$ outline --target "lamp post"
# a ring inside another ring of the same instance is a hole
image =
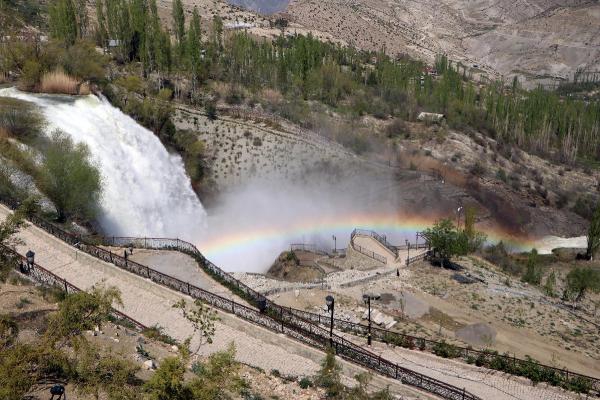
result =
[[[338,253],[337,252],[337,248],[336,241],[337,239],[335,235],[332,235],[332,238],[334,242],[334,254]]]
[[[26,259],[28,267],[28,270],[32,270],[33,269],[35,260],[34,261],[35,254],[36,253],[31,250],[28,250],[27,254],[26,252]]]
[[[461,228],[460,227],[460,213],[462,212],[463,208],[463,206],[459,206],[456,212],[457,214],[457,229]]]
[[[380,298],[380,295],[363,294],[363,300],[365,304],[368,308],[368,325],[367,344],[370,346],[372,342],[371,327],[372,323],[371,322],[371,300],[376,300]]]
[[[66,395],[65,388],[63,385],[57,384],[50,388],[51,400],[55,400],[55,396],[58,396],[56,400],[65,399],[66,399]]]
[[[330,295],[327,295],[325,299],[327,307],[330,312],[331,316],[330,325],[330,347],[333,347],[333,335],[334,315],[334,306],[335,302],[334,301],[334,297]]]

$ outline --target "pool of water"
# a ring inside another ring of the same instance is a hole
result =
[[[268,15],[283,11],[286,9],[290,1],[291,0],[227,0],[229,4],[236,5],[259,13]]]

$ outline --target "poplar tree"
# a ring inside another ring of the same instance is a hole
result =
[[[181,0],[174,0],[173,3],[172,18],[173,16],[173,30],[179,47],[180,55],[183,51],[185,36],[185,18],[183,6]]]
[[[194,93],[197,82],[199,80],[202,58],[200,18],[197,7],[194,7],[191,21],[187,36],[187,57],[192,80],[192,90]]]
[[[49,6],[49,15],[50,33],[52,38],[62,41],[67,46],[73,45],[77,39],[79,30],[77,20],[77,15],[75,7],[72,0],[56,0],[53,4]]]

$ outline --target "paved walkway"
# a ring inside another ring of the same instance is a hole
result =
[[[411,249],[410,252],[407,250],[400,250],[398,256],[393,252],[378,241],[372,237],[360,235],[356,235],[354,238],[354,243],[367,250],[375,253],[386,258],[387,266],[397,268],[401,268],[406,267],[406,260],[409,255],[413,257],[426,252],[426,249]]]
[[[181,299],[191,302],[191,298],[111,265],[79,251],[36,227],[30,224],[17,236],[24,242],[16,248],[22,255],[30,249],[36,252],[36,263],[84,290],[100,283],[118,288],[121,292],[123,304],[120,310],[147,326],[159,325],[164,328],[165,333],[181,341],[193,333],[192,327],[172,305]],[[276,369],[284,375],[303,376],[313,376],[319,369],[324,353],[281,335],[247,322],[225,313],[219,313],[221,319],[216,325],[216,331],[212,344],[203,344],[199,353],[205,355],[225,349],[233,341],[236,346],[236,357],[238,361],[269,371]],[[380,388],[390,385],[391,390],[405,399],[426,399],[434,397],[419,392],[396,381],[378,376],[374,376],[373,385]],[[343,366],[346,383],[352,383],[351,377],[366,370],[344,361],[340,361]],[[10,211],[0,204],[0,220],[4,220]],[[195,339],[192,343],[192,348],[199,343]]]

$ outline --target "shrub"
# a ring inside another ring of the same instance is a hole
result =
[[[397,118],[393,120],[391,124],[386,127],[386,133],[389,138],[391,138],[402,135],[406,135],[408,132],[408,127],[405,121],[402,120],[398,118]]]
[[[0,130],[3,130],[12,136],[17,137],[20,141],[28,142],[37,137],[42,127],[44,121],[42,116],[36,107],[31,103],[17,99],[9,98],[0,98]]]
[[[445,358],[457,358],[460,354],[460,350],[453,345],[449,344],[443,340],[435,344],[432,349],[434,353],[438,356]]]
[[[505,183],[509,182],[508,181],[508,178],[506,173],[503,169],[499,169],[496,174],[496,178],[501,181]]]
[[[217,119],[217,110],[216,103],[213,101],[209,101],[205,103],[205,111],[209,120],[213,121]]]
[[[55,131],[46,150],[39,185],[41,189],[53,202],[57,209],[59,221],[64,222],[67,217],[73,216],[78,217],[93,218],[97,212],[101,189],[101,177],[97,168],[92,164],[89,149],[83,144],[74,144],[72,140],[60,131]]]
[[[308,378],[307,377],[304,377],[299,381],[299,385],[302,389],[306,389],[314,386],[312,381]]]
[[[485,167],[481,162],[478,161],[470,167],[470,172],[472,175],[480,177],[486,174],[487,171]]]

